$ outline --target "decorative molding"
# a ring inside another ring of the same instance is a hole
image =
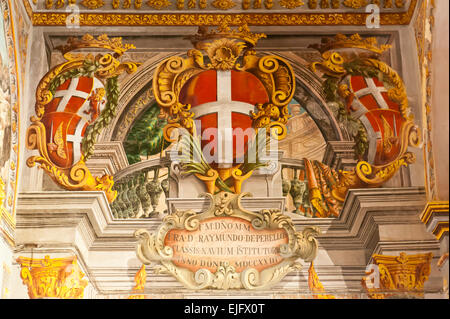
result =
[[[78,265],[76,256],[71,257],[50,259],[48,255],[43,259],[36,259],[25,257],[21,257],[17,258],[17,262],[21,265],[21,271],[20,275],[24,283],[28,288],[28,294],[30,299],[43,298],[78,299],[83,299],[84,288],[88,285],[88,281],[83,279],[85,275]]]
[[[280,6],[281,6],[288,9],[293,9],[301,6],[305,4],[304,3],[302,0],[280,0],[279,2]]]
[[[148,2],[147,0],[147,5],[152,8],[159,10],[166,8],[172,5],[171,1],[167,0],[149,0]]]
[[[240,14],[236,13],[228,14],[196,14],[182,13],[166,14],[128,13],[112,13],[92,12],[88,13],[80,13],[80,26],[185,26],[218,25],[226,18],[230,25],[239,25],[245,22],[250,25],[264,25],[268,26],[273,25],[287,26],[322,25],[357,25],[362,26],[366,24],[367,13],[351,12],[347,13],[333,12],[313,13],[309,12],[301,13],[262,13]],[[411,0],[410,5],[406,11],[398,12],[382,12],[380,15],[380,25],[408,25],[411,21],[413,15],[417,4],[417,0]],[[50,11],[46,12],[41,11],[31,12],[33,25],[38,26],[62,26],[66,24],[67,13]],[[208,2],[201,0],[198,5],[200,9],[205,9]],[[317,0],[309,0],[308,3],[309,8],[315,8],[314,5],[317,5]],[[256,0],[253,5],[257,4]],[[156,6],[156,2],[152,3]]]
[[[40,248],[26,249],[20,253],[28,256],[32,252],[40,258],[59,251],[67,255],[77,255],[78,261],[86,273],[90,283],[94,285],[100,295],[116,294],[118,290],[127,292],[126,299],[133,287],[133,277],[142,265],[136,261],[124,267],[123,261],[136,259],[136,239],[133,235],[134,230],[143,228],[152,232],[157,231],[161,223],[161,219],[139,219],[117,220],[113,218],[106,198],[101,192],[81,192],[47,191],[47,192],[18,193],[17,214],[17,248],[31,242],[37,244]],[[320,244],[318,257],[314,264],[322,283],[327,290],[326,294],[348,293],[349,287],[360,290],[362,285],[354,278],[361,278],[369,258],[373,253],[384,254],[399,250],[420,253],[432,252],[436,257],[439,253],[439,243],[426,230],[418,217],[426,202],[424,189],[414,187],[395,189],[367,189],[350,191],[339,219],[328,219],[306,218],[286,212],[296,229],[300,230],[310,226],[318,226],[323,233],[317,238]],[[161,290],[170,297],[177,293],[187,296],[201,295],[206,297],[211,295],[211,291],[189,292],[171,276],[153,273],[154,266],[150,265],[146,269],[152,280],[145,292],[146,296],[156,295]],[[289,294],[305,294],[311,297],[308,287],[306,269],[303,277],[295,273],[289,274],[274,289]],[[242,198],[242,206],[250,211],[271,207],[258,198]],[[103,259],[105,253],[114,252],[116,257],[99,268],[97,262]],[[429,291],[435,291],[437,281],[440,289],[440,277],[432,273]],[[271,297],[273,292],[268,295],[263,291],[253,291],[251,296]],[[390,234],[393,227],[399,230],[398,235],[394,239]],[[331,261],[320,257],[328,255],[338,258]],[[214,291],[214,295],[227,296],[227,292]],[[55,227],[64,231],[64,236],[54,231]],[[116,274],[116,280],[111,281],[111,272]],[[239,295],[245,295],[244,291],[235,291]],[[416,234],[413,240],[410,236],[411,231]],[[345,265],[341,267],[334,266],[330,263]],[[345,251],[353,256],[350,260]],[[303,289],[299,292],[299,283]]]
[[[352,170],[356,166],[357,162],[354,151],[355,141],[328,141],[326,147],[325,153],[322,162],[337,171],[342,170]]]
[[[92,10],[97,9],[103,7],[105,3],[104,2],[103,0],[83,0],[82,2],[81,0],[81,5],[82,5]]]
[[[20,123],[22,80],[17,62],[19,58],[18,46],[16,36],[16,32],[13,15],[13,10],[11,0],[0,1],[0,13],[3,17],[2,21],[3,25],[5,43],[6,47],[5,56],[7,64],[0,72],[6,72],[7,76],[3,77],[7,88],[0,103],[7,103],[1,107],[6,109],[6,115],[2,113],[2,116],[9,116],[9,121],[5,117],[2,123],[7,123],[0,128],[5,134],[9,129],[10,137],[10,144],[3,146],[2,151],[10,154],[8,159],[4,164],[3,170],[5,173],[1,182],[0,193],[0,230],[7,242],[13,245],[14,241],[15,217],[15,210],[17,197],[19,173],[20,169],[20,160],[19,151],[21,146],[20,143]]]
[[[153,94],[153,89],[149,88],[140,96],[137,101],[132,104],[128,109],[124,116],[123,120],[120,120],[120,127],[119,125],[117,131],[114,135],[114,139],[121,141],[124,141],[128,132],[131,128],[133,123],[136,119],[144,110],[147,107],[156,100]]]
[[[427,230],[430,231],[439,241],[444,235],[448,236],[449,230],[449,201],[435,201],[427,203],[419,219],[427,226]]]
[[[424,143],[423,147],[424,157],[424,171],[426,188],[429,200],[438,200],[438,192],[436,182],[435,160],[433,152],[432,137],[433,139],[432,98],[432,73],[433,65],[432,56],[434,20],[434,1],[430,0],[423,0],[420,6],[414,26],[421,79],[421,88],[422,110],[423,118],[422,127],[424,127]]]
[[[232,8],[236,6],[236,4],[234,1],[230,0],[216,0],[210,4],[217,9],[223,10],[227,10]]]
[[[343,0],[343,5],[345,5],[347,7],[355,9],[358,9],[362,7],[367,5],[368,4],[367,0],[345,0],[344,2]]]
[[[106,174],[109,175],[113,175],[129,166],[129,164],[123,146],[122,142],[116,141],[112,141],[108,142],[100,142],[96,143],[93,155],[86,161],[86,165],[93,174],[102,176]]]

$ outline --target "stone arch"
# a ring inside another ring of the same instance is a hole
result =
[[[169,53],[160,53],[151,58],[138,67],[138,71],[129,76],[122,79],[119,84],[121,88],[120,93],[119,100],[117,108],[116,115],[108,126],[102,132],[98,139],[98,142],[106,142],[116,140],[118,126],[119,127],[126,124],[126,129],[129,130],[132,126],[135,119],[151,105],[155,102],[152,91],[152,80],[153,74],[159,63],[169,57],[173,56],[182,55],[182,53]],[[134,117],[130,123],[124,123],[126,113],[131,110],[130,109],[137,100],[145,94],[151,95],[151,103],[136,111]]]

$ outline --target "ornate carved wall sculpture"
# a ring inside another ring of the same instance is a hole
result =
[[[241,26],[235,31],[223,23],[216,31],[208,32],[208,28],[200,26],[198,34],[190,39],[196,48],[188,51],[186,60],[177,56],[166,59],[157,68],[154,75],[153,88],[156,100],[161,108],[161,114],[167,121],[164,131],[165,140],[175,142],[173,137],[174,129],[180,129],[190,134],[183,134],[178,147],[190,150],[189,154],[185,154],[180,158],[181,168],[187,173],[192,173],[205,183],[207,191],[212,194],[221,191],[240,193],[242,182],[251,176],[254,169],[267,165],[261,161],[257,151],[256,134],[250,134],[245,141],[243,149],[239,150],[233,139],[241,138],[245,133],[237,134],[237,128],[245,132],[250,128],[267,130],[267,135],[281,139],[286,136],[286,123],[289,116],[288,105],[294,95],[295,87],[295,78],[293,70],[287,61],[277,56],[258,57],[253,49],[257,41],[266,35],[251,33],[246,25]],[[205,159],[206,154],[203,150],[207,144],[211,145],[217,137],[215,158],[211,161]],[[204,138],[210,128],[216,130],[218,136]],[[201,123],[201,129],[197,131],[194,118]],[[248,156],[252,151],[256,156],[256,162]],[[230,150],[222,150],[227,143],[232,145]],[[206,58],[201,51],[206,52]],[[244,162],[238,162],[241,157]],[[197,134],[201,136],[201,142]]]
[[[275,210],[263,210],[259,212],[253,212],[243,209],[240,203],[241,198],[249,194],[243,193],[239,195],[223,192],[216,195],[206,194],[210,201],[210,207],[202,213],[191,211],[179,211],[165,217],[159,229],[153,234],[144,229],[136,230],[135,235],[139,240],[137,248],[137,256],[144,264],[157,263],[156,273],[169,273],[189,289],[266,289],[283,279],[287,273],[301,269],[302,265],[296,260],[303,259],[306,263],[314,260],[319,245],[314,237],[320,233],[318,227],[307,227],[301,232],[297,232],[290,218]]]
[[[30,299],[43,298],[78,299],[82,299],[85,287],[88,285],[88,281],[82,278],[86,275],[79,268],[76,256],[71,257],[50,259],[48,255],[41,259],[22,257],[17,258],[17,262],[21,265],[21,271],[20,275],[24,283],[28,288],[28,294]]]
[[[347,191],[354,188],[378,187],[393,177],[402,166],[406,166],[415,162],[415,155],[407,150],[409,146],[421,147],[421,135],[419,129],[415,124],[408,103],[406,91],[402,79],[393,69],[378,58],[389,46],[379,46],[374,38],[362,39],[357,33],[351,36],[338,35],[333,39],[323,39],[321,46],[314,46],[322,53],[323,61],[311,63],[311,69],[323,77],[323,87],[328,104],[341,124],[346,126],[355,141],[355,153],[359,161],[353,171],[336,171],[320,162],[304,159],[303,181],[309,190],[308,207],[312,206],[317,217],[329,217],[338,216]],[[295,183],[285,187],[292,192]],[[297,184],[302,182],[299,178]]]
[[[99,190],[104,191],[109,201],[113,202],[117,193],[111,189],[114,183],[112,177],[108,175],[97,177],[92,176],[85,164],[86,159],[92,154],[96,139],[100,132],[111,120],[115,115],[119,92],[117,77],[123,72],[131,73],[136,71],[138,64],[133,62],[126,62],[122,63],[117,59],[134,46],[129,44],[122,44],[121,38],[108,38],[105,34],[95,38],[87,33],[80,39],[70,38],[67,44],[58,48],[63,54],[67,61],[54,67],[41,80],[36,91],[35,116],[31,117],[32,125],[28,128],[26,140],[28,149],[38,149],[40,156],[32,156],[27,159],[27,165],[31,167],[38,163],[53,180],[60,186],[69,190]],[[115,54],[107,53],[94,55],[72,52],[84,48],[100,48],[110,50]]]
[[[374,299],[399,298],[422,298],[424,285],[427,280],[431,270],[430,265],[432,257],[432,253],[425,254],[409,255],[400,252],[399,256],[373,255],[374,264],[378,267],[371,273],[365,273],[369,276],[362,278],[362,285],[367,291],[369,298]]]

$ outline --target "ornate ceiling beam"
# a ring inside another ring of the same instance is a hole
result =
[[[86,9],[85,6],[80,7],[79,20],[80,26],[185,26],[218,25],[225,20],[231,25],[239,25],[245,22],[249,25],[278,26],[304,26],[308,25],[319,26],[333,25],[338,26],[349,25],[360,26],[365,25],[368,14],[363,7],[353,8],[342,6],[337,11],[336,6],[330,6],[312,11],[305,5],[289,8],[291,5],[290,1],[276,1],[278,6],[276,10],[269,6],[265,5],[257,11],[253,9],[259,6],[248,6],[249,9],[253,8],[251,12],[246,10],[246,5],[230,7],[232,1],[215,1],[202,13],[197,13],[204,8],[200,7],[201,2],[195,14],[191,9],[192,1],[173,2],[174,8],[167,7],[164,12],[151,6],[152,1],[148,1],[145,10],[141,3],[137,6],[131,6],[125,11],[122,6],[116,8],[109,4],[97,9]],[[62,8],[51,7],[50,9],[33,8],[28,0],[24,0],[24,5],[31,20],[35,26],[66,26],[66,19],[69,13]],[[411,0],[407,10],[401,7],[391,8],[381,8],[380,19],[380,25],[407,25],[411,22],[418,0]],[[180,9],[181,2],[187,6]],[[233,8],[233,12],[225,11]],[[239,13],[235,10],[244,10]]]

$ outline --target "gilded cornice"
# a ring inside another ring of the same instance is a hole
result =
[[[425,224],[430,232],[439,240],[440,240],[443,235],[449,232],[449,201],[434,201],[432,202],[428,202],[424,210],[420,216],[421,221]],[[433,221],[436,217],[436,219],[433,223]]]
[[[82,6],[80,8],[80,26],[182,26],[219,25],[222,20],[226,19],[230,25],[239,25],[245,22],[249,25],[265,25],[296,26],[313,25],[317,26],[332,25],[366,25],[367,14],[362,6],[348,7],[342,3],[339,7],[332,0],[328,6],[317,6],[317,9],[311,9],[311,3],[303,1],[243,1],[241,6],[234,5],[235,1],[209,1],[202,0],[198,1],[135,1],[125,6],[125,2],[113,1],[95,9],[88,9]],[[56,1],[50,9],[41,8],[33,9],[27,0],[23,1],[34,26],[62,26],[66,24],[66,18],[69,13],[65,12],[64,8],[56,8]],[[406,25],[411,22],[418,0],[411,0],[407,11],[403,6],[389,7],[382,6],[380,16],[380,25]],[[162,7],[155,4],[168,3],[164,7],[165,13],[161,12]],[[97,1],[85,1],[87,3],[101,3]],[[230,13],[225,13],[228,9]]]

